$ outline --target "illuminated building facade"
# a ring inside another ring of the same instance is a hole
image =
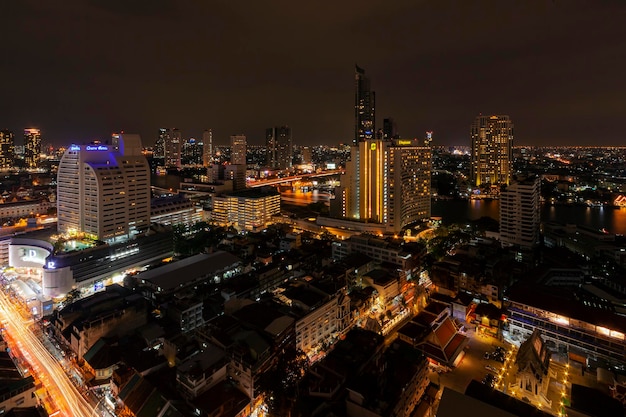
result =
[[[159,128],[158,136],[153,150],[153,157],[162,161],[165,159],[165,143],[166,137],[168,133],[168,129],[164,128]],[[164,162],[163,163],[159,165],[164,165]]]
[[[362,141],[375,138],[375,92],[371,91],[369,79],[365,75],[365,70],[356,65],[355,72],[355,135],[353,141],[353,147]]]
[[[266,130],[266,138],[267,164],[271,169],[285,170],[289,170],[292,166],[293,150],[291,129],[287,126],[283,126],[279,127],[274,127]]]
[[[581,300],[569,287],[559,286],[557,292],[553,286],[544,286],[536,285],[530,286],[516,285],[511,288],[508,295],[508,317],[509,333],[513,339],[522,340],[528,337],[536,330],[540,330],[543,338],[552,347],[578,356],[600,358],[610,362],[622,363],[626,355],[626,321],[624,317],[606,308],[597,307],[604,301],[597,298],[592,302]]]
[[[111,241],[121,237],[129,237],[134,233],[148,228],[150,223],[150,187],[149,166],[142,152],[141,140],[138,135],[123,134],[119,138],[119,150],[115,150],[112,146],[98,144],[86,145],[71,145],[60,160],[57,177],[57,195],[58,229],[60,233],[81,232],[95,239]]]
[[[164,140],[164,146],[165,168],[171,168],[180,169],[181,165],[181,159],[182,135],[179,129],[166,129]]]
[[[350,151],[352,156],[346,167],[346,173],[342,180],[345,186],[339,190],[338,197],[343,199],[342,217],[355,220],[365,220],[383,224],[388,231],[399,232],[407,225],[430,218],[430,188],[431,152],[429,147],[419,146],[416,141],[399,139],[391,141],[372,139],[361,142]]]
[[[242,134],[234,135],[230,136],[231,144],[231,164],[236,165],[247,165],[246,159],[247,149],[247,141],[246,136]]]
[[[211,215],[211,219],[213,223],[221,226],[228,227],[232,226],[239,230],[255,231],[259,231],[265,228],[273,222],[273,216],[280,214],[280,194],[273,189],[263,190],[257,188],[233,192],[219,196],[213,197],[213,209]]]
[[[188,166],[201,166],[203,163],[203,150],[204,144],[200,141],[198,141],[194,138],[189,138],[183,145],[182,149],[181,164]]]
[[[203,132],[202,142],[203,146],[202,163],[204,167],[208,167],[211,165],[212,157],[213,157],[212,130],[208,129]]]
[[[479,115],[471,125],[471,154],[470,177],[471,182],[474,186],[491,185],[506,185],[510,183],[513,159],[512,151],[513,141],[513,124],[508,115],[497,115],[487,116]]]
[[[0,168],[5,169],[11,168],[14,166],[15,152],[14,135],[12,131],[8,130],[0,130]]]
[[[531,248],[539,243],[540,230],[540,193],[541,183],[539,177],[534,177],[525,180],[512,182],[500,195],[500,239],[503,245],[515,245],[524,248]]]
[[[25,164],[26,168],[36,168],[39,166],[41,155],[41,133],[39,129],[33,128],[26,128],[24,131],[24,156]]]

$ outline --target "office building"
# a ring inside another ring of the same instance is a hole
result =
[[[365,140],[374,139],[375,127],[375,92],[371,91],[369,79],[365,75],[365,70],[356,65],[355,72],[355,135],[353,139],[353,146],[357,146],[358,143]]]
[[[181,160],[181,165],[190,166],[201,166],[203,163],[203,150],[204,144],[198,141],[194,138],[190,138],[182,145]]]
[[[247,147],[247,142],[245,134],[239,134],[237,135],[233,135],[230,137],[231,141],[231,164],[236,165],[247,165],[246,159]]]
[[[300,152],[301,150],[301,163],[304,164],[312,164],[313,161],[312,156],[312,151],[311,147],[307,146],[303,146],[305,147],[301,147]]]
[[[0,130],[0,169],[6,169],[14,167],[15,151],[14,135],[12,131],[4,129],[6,130]]]
[[[523,248],[531,248],[539,243],[540,213],[540,196],[541,182],[539,177],[533,177],[518,181],[514,181],[503,190],[500,195],[500,237],[502,244],[507,246],[514,245]]]
[[[26,128],[24,131],[24,152],[25,168],[38,168],[41,156],[41,133],[39,129],[33,128]]]
[[[158,159],[163,162],[158,165],[164,165],[165,153],[165,145],[166,137],[168,133],[168,129],[164,128],[159,128],[158,136],[153,150],[153,158]]]
[[[341,216],[351,220],[360,220],[383,224],[387,231],[400,232],[406,225],[430,218],[430,188],[431,154],[430,148],[421,146],[414,140],[399,139],[391,141],[372,139],[361,142],[351,150],[351,157],[346,166],[346,172],[342,179],[342,187],[336,195],[341,199],[342,207]]]
[[[182,135],[179,129],[167,129],[165,135],[164,148],[165,164],[165,168],[180,169],[181,165],[182,147]]]
[[[124,134],[119,136],[119,150],[114,150],[112,146],[99,144],[81,145],[71,145],[60,160],[57,177],[57,201],[58,229],[60,233],[81,232],[94,239],[109,241],[124,237],[128,237],[135,233],[148,228],[150,223],[150,187],[149,166],[142,152],[141,138],[137,135]]]
[[[382,137],[380,138],[385,139],[398,139],[397,132],[397,127],[395,121],[391,118],[385,118],[383,121]]]
[[[497,185],[508,185],[511,179],[513,158],[512,154],[513,138],[513,124],[508,115],[497,115],[487,116],[479,115],[471,125],[471,154],[470,181],[474,186]]]
[[[203,145],[203,153],[202,162],[204,167],[208,167],[211,165],[213,154],[212,132],[211,128],[203,132],[203,137],[202,141]]]
[[[213,210],[211,214],[211,219],[213,223],[224,227],[228,227],[232,226],[238,230],[255,231],[261,231],[273,222],[273,217],[280,213],[280,194],[273,189],[267,189],[253,188],[240,191],[237,191],[219,196],[213,197]]]
[[[266,131],[266,148],[267,156],[266,163],[271,169],[284,170],[288,170],[292,167],[293,151],[291,129],[287,126],[268,128]]]

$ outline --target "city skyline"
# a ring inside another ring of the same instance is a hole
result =
[[[619,2],[590,3],[557,1],[536,1],[514,4],[479,2],[452,4],[400,1],[390,5],[375,1],[360,1],[359,8],[347,3],[325,8],[323,4],[297,5],[279,0],[270,6],[249,2],[240,3],[190,4],[163,0],[156,2],[69,2],[56,6],[24,2],[4,5],[5,24],[2,29],[7,59],[0,64],[0,72],[5,80],[0,126],[19,133],[25,126],[41,128],[43,142],[57,145],[109,138],[112,132],[124,130],[141,134],[147,146],[153,144],[160,126],[178,127],[185,137],[200,138],[204,129],[212,129],[215,144],[226,144],[231,134],[243,132],[252,146],[263,143],[266,126],[287,124],[292,127],[294,144],[349,144],[353,137],[354,91],[349,87],[354,63],[365,69],[380,99],[376,104],[377,126],[381,126],[384,118],[393,118],[402,137],[423,137],[425,131],[433,131],[433,145],[469,145],[468,127],[477,114],[509,114],[516,122],[516,145],[621,145],[621,91],[626,85],[622,76],[624,64],[620,51],[626,36],[620,22],[626,6]],[[267,28],[268,19],[283,22]]]

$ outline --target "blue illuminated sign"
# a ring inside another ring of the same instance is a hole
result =
[[[76,145],[71,145],[69,149],[71,151],[80,151],[80,146]]]
[[[90,151],[107,151],[109,150],[107,146],[103,145],[86,145],[85,148],[85,150]]]

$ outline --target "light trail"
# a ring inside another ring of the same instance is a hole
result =
[[[29,328],[32,321],[24,319],[19,311],[2,291],[0,291],[0,317],[10,338],[14,340],[21,356],[30,364],[31,368],[47,391],[47,401],[52,402],[49,406],[55,407],[55,415],[69,417],[91,417],[96,415],[94,406],[87,400],[70,380],[63,367],[44,346],[43,344]]]

